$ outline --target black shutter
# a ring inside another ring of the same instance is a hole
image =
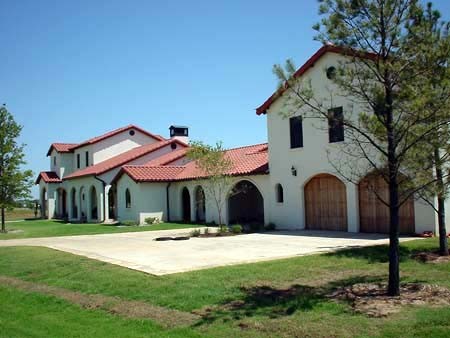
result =
[[[80,154],[77,154],[77,167],[79,170],[80,166]]]
[[[89,165],[89,152],[86,151],[85,153],[85,157],[86,167],[90,166]]]
[[[290,120],[290,142],[291,148],[296,148],[303,147],[303,141],[302,122],[302,118],[301,116],[297,116],[295,117],[291,117]]]
[[[329,142],[331,143],[344,141],[344,127],[343,112],[343,108],[341,107],[337,107],[335,108],[329,109],[328,113],[329,133]]]

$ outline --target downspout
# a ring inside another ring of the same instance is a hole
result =
[[[106,185],[107,185],[105,181],[96,176],[93,177],[98,180],[102,183],[103,189],[103,202],[102,200],[103,205],[102,222],[105,222],[106,206],[106,189],[105,191]]]
[[[167,217],[167,222],[170,222],[170,211],[169,194],[169,189],[171,185],[171,183],[170,181],[167,185],[166,190],[166,201]]]

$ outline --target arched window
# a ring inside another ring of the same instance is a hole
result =
[[[127,188],[125,193],[126,207],[127,208],[131,208],[131,195],[129,189]]]
[[[283,186],[282,188],[281,184],[277,184],[276,187],[276,199],[277,203],[283,203],[284,201]]]

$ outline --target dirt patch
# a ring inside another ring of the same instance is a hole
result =
[[[448,256],[441,256],[438,251],[429,252],[430,251],[428,251],[416,253],[411,257],[414,259],[424,263],[439,263],[450,262],[450,255]],[[450,249],[449,252],[450,254]]]
[[[352,308],[356,312],[365,314],[371,317],[385,317],[392,313],[399,312],[403,306],[414,305],[450,306],[450,290],[446,288],[435,285],[430,285],[415,283],[402,284],[399,297],[389,297],[386,292],[387,288],[386,284],[380,283],[375,284],[371,283],[363,283],[341,288],[326,296],[331,299],[343,300],[351,303]]]
[[[139,301],[130,301],[115,297],[100,295],[91,295],[65,289],[42,284],[25,281],[15,278],[0,275],[0,283],[12,287],[25,291],[34,292],[63,299],[69,302],[80,306],[86,309],[100,309],[119,316],[136,319],[149,319],[154,321],[166,328],[171,328],[191,325],[198,321],[200,317],[194,314],[153,305]]]

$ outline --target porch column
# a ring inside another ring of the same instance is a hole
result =
[[[109,210],[109,192],[112,186],[110,185],[106,185],[104,189],[104,206],[102,202],[102,207],[104,207],[104,211],[103,209],[104,215],[104,221],[106,221],[110,219]]]
[[[350,182],[346,184],[347,211],[347,219],[348,225],[347,232],[359,232],[359,206],[358,185]]]

